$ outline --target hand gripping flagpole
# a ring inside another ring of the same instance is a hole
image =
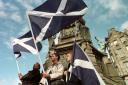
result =
[[[27,18],[29,23],[29,27],[31,31],[33,40],[37,51],[37,57],[41,65],[42,70],[44,73],[44,69],[43,64],[41,60],[41,59],[38,48],[36,42],[35,37],[34,39],[34,34],[32,30],[31,23],[30,25],[30,20],[27,12]],[[46,85],[48,85],[48,82],[46,78]]]

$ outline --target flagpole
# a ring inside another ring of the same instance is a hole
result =
[[[21,73],[18,61],[16,57],[15,56],[17,68],[18,72],[18,77],[20,73]],[[18,79],[21,81],[19,78]]]
[[[74,23],[76,27],[74,27],[74,42],[73,43],[77,41],[76,39],[78,31],[77,33],[78,29],[78,27],[77,22],[79,21],[75,21]],[[70,73],[69,80],[70,80],[72,73],[72,69]],[[70,65],[71,69],[73,68],[73,65]],[[74,53],[74,52],[73,51],[73,53]]]
[[[27,13],[27,18],[29,23],[29,27],[31,31],[32,37],[35,45],[36,51],[37,49],[37,54],[36,54],[41,65],[41,69],[42,67],[43,69],[41,59],[39,58],[40,56],[39,55],[39,51],[37,47],[36,40],[35,40],[33,32],[31,28],[30,21]]]
[[[74,42],[76,42],[77,32],[78,27],[77,29],[78,26],[76,26],[76,20],[74,23],[76,27],[74,27]],[[72,74],[72,70],[71,70],[70,74],[69,79],[70,80]],[[71,66],[70,64],[71,69],[73,68],[72,64]],[[73,51],[73,53],[74,53],[74,52]]]
[[[41,67],[44,73],[44,69],[43,64],[41,60],[41,59],[38,48],[37,47],[36,41],[34,37],[34,33],[33,33],[32,29],[29,18],[28,14],[27,12],[27,17],[29,25],[29,27],[31,31],[33,40],[37,51],[37,57],[41,65]],[[46,84],[48,85],[48,82],[46,78]]]
[[[21,73],[19,66],[18,60],[16,58],[16,62],[18,73]]]
[[[19,73],[21,73],[19,65],[18,60],[17,60],[20,55],[17,55],[17,57],[14,53],[15,61],[16,59],[16,64],[18,72]],[[13,45],[13,44],[12,43],[12,45]]]

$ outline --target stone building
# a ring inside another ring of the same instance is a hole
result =
[[[128,33],[126,29],[124,32],[120,32],[116,30],[113,28],[112,28],[108,34],[108,37],[106,41],[108,43],[106,44],[110,55],[111,60],[112,58],[113,64],[115,67],[115,68],[117,71],[120,77],[124,79],[126,83],[126,85],[128,85]]]
[[[106,54],[99,51],[94,47],[92,42],[91,40],[91,36],[89,30],[89,29],[85,24],[85,20],[84,22],[83,19],[79,20],[67,27],[63,30],[60,33],[58,44],[56,46],[52,40],[50,40],[50,47],[56,49],[59,53],[61,57],[61,61],[65,67],[66,69],[67,67],[67,61],[66,63],[65,58],[67,50],[71,49],[75,38],[76,41],[81,47],[88,55],[96,69],[99,73],[104,81],[105,81],[106,85],[125,85],[124,81],[118,76],[117,72],[114,68],[112,64],[109,59],[108,59]],[[46,69],[50,64],[50,62],[48,59],[45,64]]]

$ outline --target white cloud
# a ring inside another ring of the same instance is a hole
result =
[[[14,78],[8,78],[4,79],[1,79],[0,81],[0,85],[18,85],[18,83],[22,83],[18,80],[20,79]]]
[[[0,11],[0,18],[4,19],[9,20],[9,19],[14,21],[17,22],[21,22],[22,21],[22,17],[21,16],[18,12],[12,13],[7,13],[4,11]]]
[[[18,80],[20,79],[12,79],[12,84],[10,85],[19,85],[17,84],[22,82]]]
[[[20,11],[19,8],[20,10],[19,6],[18,6],[15,4],[8,2],[4,2],[1,0],[0,1],[0,18],[9,20],[10,19],[16,22],[21,22],[22,20],[22,18],[20,14],[19,15]],[[33,5],[34,4],[38,4],[42,2],[41,0],[33,0],[35,1],[31,0],[18,0],[16,1],[20,3],[19,4],[23,5],[22,6],[28,10],[34,9],[33,8],[32,4]]]
[[[10,19],[16,22],[20,22],[22,19],[18,12],[19,12],[19,10],[18,6],[17,6],[14,4],[7,2],[9,3],[5,3],[0,0],[0,18],[9,20]],[[14,11],[12,12],[8,12],[8,10],[10,11]]]
[[[6,3],[6,8],[10,8],[8,9],[15,11],[19,11],[18,5],[17,7],[15,4],[10,3]]]
[[[128,29],[128,21],[126,21],[121,25],[120,29],[121,27],[121,30]]]
[[[17,12],[15,13],[14,13],[10,15],[10,19],[11,19],[16,22],[21,22],[22,20],[22,19],[21,15]]]
[[[34,9],[33,8],[32,4],[33,6],[33,4],[38,6],[39,5],[43,3],[43,2],[47,0],[17,0],[20,4],[28,10]]]
[[[5,80],[1,79],[0,81],[0,85],[5,85]]]
[[[12,49],[12,45],[13,41],[15,38],[13,37],[9,37],[11,38],[3,43],[8,47],[6,48]]]
[[[43,2],[47,0],[32,0],[33,2],[34,3],[39,4],[39,5],[43,3]]]
[[[27,0],[17,0],[17,3],[18,1],[21,5],[27,9],[29,9],[29,10],[33,8],[31,4],[32,3],[27,2]]]
[[[0,16],[1,18],[6,17],[7,17],[7,15],[4,11],[0,11]]]
[[[18,35],[22,35],[29,31],[31,29],[27,26],[25,26],[18,34]]]
[[[6,37],[7,35],[7,33],[1,31],[0,34],[1,37]]]
[[[0,18],[6,19],[9,20],[10,19],[16,22],[21,22],[22,21],[22,17],[17,13],[19,12],[11,13],[6,13],[3,11],[1,11],[0,14]]]
[[[1,0],[0,1],[0,10],[5,10],[9,8],[9,10],[16,10],[14,11],[19,10],[18,6],[17,6],[14,4],[8,2],[6,3]]]
[[[124,16],[128,14],[128,10],[127,12],[128,8],[125,4],[124,4],[122,0],[99,0],[100,5],[104,8],[105,8],[106,11],[105,14],[104,14],[100,17],[106,19],[115,17],[118,18]]]
[[[42,0],[24,0],[24,3],[26,3],[30,5],[31,4],[41,4],[42,2]]]
[[[8,41],[4,43],[7,47],[7,48],[12,49],[12,45],[11,41]]]
[[[101,5],[107,9],[113,10],[116,11],[123,7],[123,5],[121,1],[122,0],[112,0],[114,1],[108,0],[101,0],[99,1]]]
[[[0,10],[4,8],[5,5],[2,0],[0,0]]]

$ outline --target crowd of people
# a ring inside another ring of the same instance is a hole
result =
[[[64,66],[62,64],[59,60],[60,60],[60,57],[58,53],[56,52],[58,51],[53,50],[49,52],[49,57],[52,63],[52,65],[48,67],[48,69],[44,72],[40,73],[40,64],[38,63],[34,64],[33,69],[34,70],[29,71],[27,74],[23,75],[20,73],[18,74],[19,76],[20,81],[21,79],[22,85],[45,85],[46,81],[43,80],[46,79],[48,83],[48,85],[80,85],[80,84],[79,80],[75,77],[75,75],[70,76],[72,75],[70,74],[72,69],[71,65],[70,65],[72,57],[72,52],[71,50],[67,52],[67,54],[65,58],[66,58],[67,62],[69,62],[69,65],[67,70],[64,70]]]

